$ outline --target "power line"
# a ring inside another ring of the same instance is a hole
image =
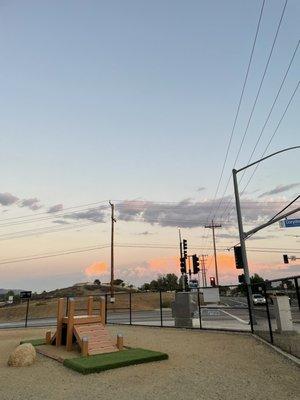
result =
[[[255,36],[253,42],[249,60],[248,63],[246,73],[243,84],[242,89],[239,100],[234,120],[229,139],[227,146],[225,157],[222,167],[220,176],[218,182],[214,197],[214,201],[215,200],[218,192],[223,175],[228,156],[232,141],[233,136],[235,129],[241,106],[244,95],[246,85],[253,57],[254,51],[256,44],[259,31],[263,12],[265,4],[265,0],[263,0],[256,29]],[[211,219],[209,215],[208,220]]]
[[[260,140],[272,113],[275,105],[277,101],[284,84],[287,76],[294,61],[295,56],[298,50],[300,42],[300,40],[299,39],[295,48],[289,63],[278,90],[274,100],[272,104],[266,119],[263,125],[259,135],[254,146],[250,156],[246,164],[246,165],[250,164],[251,161]],[[224,210],[222,215],[221,220],[227,211],[232,201],[232,198],[228,203]],[[240,179],[239,180],[239,185],[243,179],[245,174],[248,171],[244,170],[242,175]]]
[[[289,202],[287,206],[286,206],[282,209],[269,220],[270,223],[273,220],[289,207],[300,198],[300,195],[297,196],[297,197],[290,202]]]
[[[237,154],[235,160],[233,164],[233,168],[235,168],[238,159],[244,143],[256,106],[266,75],[277,39],[282,22],[285,12],[288,0],[286,0],[282,10],[279,22],[276,31],[270,51],[268,57],[258,89],[256,95],[246,126]],[[218,211],[227,191],[231,178],[231,173],[228,179],[220,201],[214,216],[215,217]]]
[[[287,106],[286,106],[282,115],[272,135],[269,140],[269,141],[260,157],[262,159],[265,155],[278,130],[290,106],[299,87],[300,83],[300,81],[299,80],[288,102]],[[261,162],[257,163],[253,171],[246,184],[242,190],[240,195],[243,195],[253,178],[260,164],[260,163]],[[231,198],[231,200],[227,206],[224,213],[222,214],[221,219],[222,219],[224,214],[230,205],[230,204],[233,200]],[[229,218],[232,211],[233,211],[234,207],[232,207],[227,216],[227,218]]]
[[[104,244],[102,245],[89,246],[87,247],[74,249],[64,250],[58,252],[54,252],[37,254],[21,257],[9,258],[0,260],[0,265],[36,260],[46,258],[50,258],[60,256],[68,255],[77,253],[88,252],[111,247],[109,244]],[[155,244],[126,244],[118,243],[114,246],[122,248],[135,248],[172,249],[176,250],[178,247],[177,245]],[[249,247],[247,250],[251,252],[271,253],[294,252],[292,253],[299,252],[299,249],[283,248],[253,248]],[[190,250],[205,250],[211,248],[207,248],[195,246],[190,246]],[[229,249],[225,247],[218,247],[217,250],[220,251],[225,251]],[[209,268],[210,263],[207,268]]]
[[[286,107],[275,129],[273,134],[270,139],[264,151],[261,156],[261,158],[263,158],[267,151],[279,128],[285,116],[298,89],[300,84],[300,82],[299,80],[294,90]],[[258,163],[255,168],[253,172],[243,190],[242,192],[243,194],[253,177],[260,163]]]

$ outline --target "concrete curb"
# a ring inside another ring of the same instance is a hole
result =
[[[251,335],[253,337],[258,341],[259,341],[263,343],[285,358],[297,365],[299,368],[300,366],[300,359],[284,351],[268,342],[263,339],[255,334]]]

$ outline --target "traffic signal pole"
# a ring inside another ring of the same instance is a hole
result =
[[[243,224],[241,210],[239,194],[238,188],[237,177],[237,172],[234,168],[232,172],[233,176],[234,190],[235,196],[236,208],[238,225],[240,242],[241,252],[245,279],[246,287],[248,291],[249,304],[250,323],[256,324],[256,322],[253,310],[252,295],[252,289],[251,284],[247,257],[245,241],[245,237],[243,228]]]
[[[233,174],[233,178],[234,188],[236,207],[238,225],[240,242],[241,252],[245,277],[245,283],[250,286],[250,276],[249,272],[247,256],[246,252],[245,239],[244,233],[243,226],[241,211],[240,201],[238,188],[237,177],[237,172],[234,168],[232,172]]]

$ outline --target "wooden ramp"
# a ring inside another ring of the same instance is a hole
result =
[[[80,347],[82,347],[82,341],[83,337],[88,337],[88,355],[92,355],[106,353],[114,352],[118,351],[117,345],[114,345],[107,329],[103,324],[99,323],[93,324],[86,324],[74,325],[74,334],[77,340]]]

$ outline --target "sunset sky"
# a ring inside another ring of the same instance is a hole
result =
[[[188,241],[190,253],[207,254],[208,276],[214,276],[211,230],[203,228],[213,217],[223,227],[216,230],[220,284],[237,284],[237,271],[234,266],[233,253],[225,249],[239,242],[230,173],[235,162],[237,168],[246,165],[253,151],[252,160],[260,158],[272,137],[267,154],[286,147],[299,145],[300,105],[299,87],[300,51],[297,47],[300,36],[300,1],[294,0],[288,2],[250,123],[249,118],[268,58],[284,4],[283,0],[266,1],[248,78],[221,183],[217,188],[246,72],[261,7],[262,1],[219,0],[207,1],[189,0],[67,1],[10,1],[0,0],[0,121],[1,143],[0,194],[0,288],[52,289],[98,278],[103,282],[109,281],[110,239],[109,199],[116,204],[115,249],[116,276],[136,285],[152,280],[160,273],[179,272],[178,226]],[[267,221],[300,193],[299,149],[277,156],[260,166],[241,197],[246,230]],[[282,228],[275,224],[247,240],[250,271],[269,279],[300,274],[300,262],[282,263],[282,253],[300,256],[300,228]],[[241,192],[254,169],[240,179]],[[261,140],[253,149],[261,132]]]

